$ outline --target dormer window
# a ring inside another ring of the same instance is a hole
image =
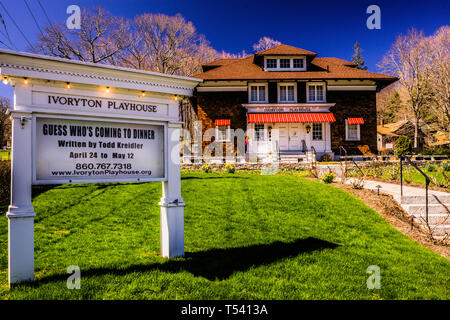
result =
[[[266,68],[277,68],[277,59],[267,59],[266,62]]]
[[[292,60],[288,59],[280,59],[280,68],[286,69],[290,68],[290,61]]]
[[[285,56],[279,57],[265,57],[264,60],[265,71],[306,71],[306,58],[302,56]]]
[[[303,69],[304,67],[304,59],[293,59],[293,68]]]

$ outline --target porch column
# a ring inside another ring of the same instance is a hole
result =
[[[32,120],[31,113],[20,113],[12,112],[12,135],[11,184],[11,199],[6,216],[8,219],[8,281],[10,286],[15,283],[34,280],[34,219],[35,213],[31,202],[32,200],[31,190],[32,180]]]
[[[331,153],[331,136],[330,123],[326,122],[324,128],[325,126],[325,152],[327,153]]]
[[[161,219],[160,223],[161,233],[161,256],[171,258],[184,255],[184,208],[185,204],[181,196],[181,182],[179,148],[179,142],[181,123],[169,123],[167,131],[167,148],[168,152],[167,171],[167,181],[162,183],[162,197],[159,204],[161,207]]]

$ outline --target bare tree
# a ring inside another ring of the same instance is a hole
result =
[[[426,39],[430,47],[431,58],[426,60],[430,63],[428,67],[430,71],[429,74],[429,79],[432,96],[432,100],[431,107],[437,121],[438,127],[450,137],[450,26],[444,26],[439,29],[431,36]]]
[[[44,28],[44,33],[39,35],[38,42],[30,50],[48,55],[64,58],[97,63],[107,61],[110,63],[116,60],[111,59],[114,55],[129,47],[131,43],[131,38],[129,30],[129,22],[122,18],[114,16],[102,8],[95,8],[93,12],[84,8],[81,15],[81,28],[70,30],[60,23],[55,23]]]
[[[201,64],[217,59],[217,52],[211,47],[203,35],[197,33],[195,28],[191,22],[187,21],[179,14],[173,16],[169,16],[162,14],[143,14],[136,17],[134,20],[136,28],[136,36],[139,42],[139,46],[131,47],[138,57],[143,52],[148,52],[147,56],[149,68],[155,71],[169,74],[186,75],[192,75],[201,72]]]
[[[11,121],[9,115],[6,114],[7,110],[11,105],[10,101],[9,99],[4,97],[0,97],[0,148],[5,147],[3,146],[7,145],[8,141],[11,141]]]
[[[253,44],[253,48],[255,52],[257,52],[269,49],[273,47],[281,44],[281,42],[265,36],[260,38],[257,43]]]
[[[430,57],[430,47],[424,40],[425,38],[422,32],[412,29],[405,35],[399,35],[378,66],[384,71],[398,77],[401,84],[407,89],[408,95],[409,106],[414,116],[414,125],[415,129],[414,140],[414,148],[417,149],[418,145],[418,135],[419,123],[424,113],[430,97],[429,64],[428,57]]]

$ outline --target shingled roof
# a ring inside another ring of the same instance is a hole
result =
[[[258,52],[254,55],[305,55],[316,56],[317,54],[313,52],[299,48],[283,44],[281,44],[271,48]]]
[[[240,59],[221,59],[206,65],[208,66],[218,66],[196,75],[194,77],[206,80],[284,80],[308,80],[331,79],[365,79],[378,80],[383,82],[383,86],[394,82],[399,79],[392,76],[383,74],[370,72],[355,68],[356,64],[337,58],[324,58],[316,57],[313,52],[285,45],[280,45]],[[255,58],[262,55],[310,55],[311,63],[308,71],[264,71],[263,67],[255,63]]]

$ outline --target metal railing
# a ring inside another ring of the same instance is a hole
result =
[[[346,161],[345,159],[346,162],[348,158],[346,149],[342,146],[339,147],[340,153],[340,159],[344,158],[342,156],[341,150],[342,151],[345,153],[345,157]],[[364,172],[362,170],[357,164],[352,157],[351,160],[356,167],[358,169],[362,176],[364,176]],[[342,160],[341,161],[342,163]]]
[[[428,190],[429,184],[431,181],[429,177],[407,156],[405,155],[401,155],[400,158],[400,181],[401,193],[401,197],[403,197],[403,159],[404,159],[425,177],[426,183],[425,197],[426,213],[426,222],[428,226],[428,210],[429,212],[428,205]]]

